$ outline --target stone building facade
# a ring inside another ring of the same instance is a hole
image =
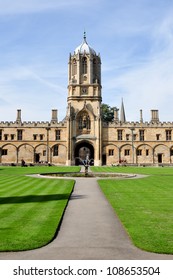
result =
[[[101,57],[87,43],[85,34],[82,42],[69,57],[68,70],[68,85],[67,112],[63,121],[58,122],[58,112],[55,108],[52,111],[51,121],[45,122],[28,122],[22,121],[21,110],[17,109],[17,117],[15,122],[0,122],[0,164],[20,164],[23,159],[27,164],[44,163],[48,163],[58,165],[78,165],[88,155],[92,162],[95,166],[121,164],[156,165],[169,165],[173,163],[173,142],[172,140],[173,122],[159,122],[159,110],[151,110],[151,122],[143,122],[142,109],[140,112],[140,120],[137,122],[130,122],[126,121],[123,101],[120,110],[120,115],[117,109],[114,113],[114,120],[111,122],[103,122],[101,109],[102,99],[101,70]]]

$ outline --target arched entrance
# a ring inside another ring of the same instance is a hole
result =
[[[83,141],[78,144],[76,144],[74,156],[75,158],[75,165],[81,165],[82,163],[81,161],[85,160],[87,155],[88,156],[89,156],[90,161],[91,159],[90,165],[94,165],[94,150],[93,145],[88,142]]]

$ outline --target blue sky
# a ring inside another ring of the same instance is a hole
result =
[[[150,109],[158,109],[160,121],[173,121],[173,4],[173,0],[90,0],[84,1],[76,0],[0,0],[0,121],[15,121],[17,108],[22,110],[22,120],[49,121],[51,117],[51,109],[58,108],[60,121],[65,116],[67,103],[68,63],[69,53],[73,53],[74,49],[82,42],[84,29],[86,30],[88,43],[95,51],[101,55],[102,63],[102,90],[103,102],[119,108],[123,97],[127,121],[138,121],[140,116],[139,112],[142,108],[144,121],[150,121]]]

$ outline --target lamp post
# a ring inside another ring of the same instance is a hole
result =
[[[130,128],[131,132],[132,140],[132,162],[134,165],[134,132],[135,128]]]

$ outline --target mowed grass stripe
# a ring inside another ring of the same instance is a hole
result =
[[[65,166],[53,166],[49,167],[45,166],[37,166],[24,168],[19,166],[15,166],[17,167],[1,167],[0,170],[0,176],[3,175],[3,176],[7,174],[8,176],[11,175],[16,176],[20,176],[30,174],[50,173],[61,172],[78,172],[80,171],[80,167],[78,166],[69,166],[71,167]]]
[[[163,175],[167,172],[160,168],[160,175],[146,177],[146,178],[134,180],[98,180],[102,190],[114,209],[126,229],[134,244],[141,249],[152,252],[169,254],[173,254],[173,186],[172,175],[168,176]],[[169,170],[170,174],[172,170]]]
[[[90,167],[93,172],[105,172],[122,173],[140,174],[144,174],[152,176],[158,175],[165,176],[169,176],[167,175],[173,176],[173,167],[139,167],[121,166],[117,167],[116,165],[115,167],[109,166],[110,167],[104,166],[100,167],[92,166]]]
[[[7,167],[4,177],[4,182],[0,181],[0,218],[1,222],[0,227],[0,251],[13,251],[33,249],[43,246],[51,241],[54,237],[65,208],[74,185],[74,181],[72,180],[45,179],[39,178],[26,177],[20,174],[18,175],[22,170],[18,168],[13,170],[9,168],[9,176],[7,176]],[[33,172],[38,173],[36,169],[35,167]],[[48,168],[44,170],[48,173]]]
[[[71,192],[72,186],[70,186],[70,190],[67,191],[65,196],[64,201],[58,200],[49,201],[49,196],[47,202],[40,200],[40,203],[36,195],[37,202],[29,202],[20,204],[13,208],[13,214],[9,208],[9,212],[5,221],[5,227],[8,228],[9,234],[3,238],[3,244],[5,240],[6,246],[6,250],[25,250],[42,246],[49,242],[54,236],[63,213],[65,207],[68,200],[67,197]],[[34,234],[35,238],[30,239]],[[10,217],[10,212],[12,214]],[[1,251],[2,247],[0,246]],[[72,182],[68,182],[68,184]]]
[[[19,191],[19,192],[23,190],[24,192],[26,188],[27,190],[27,184],[30,184],[30,180],[26,180],[28,179],[24,177],[18,177],[18,178],[11,176],[10,175],[10,179],[9,177],[5,182],[1,182],[0,181],[1,185],[0,191],[2,195],[4,191],[4,194],[9,193],[6,191],[12,192],[14,193]]]
[[[6,201],[8,205],[6,207],[3,211],[1,208],[1,213],[3,214],[11,207],[11,203],[21,203],[25,198],[26,196],[26,203],[29,196],[34,202],[34,199],[38,200],[39,198],[37,195],[39,194],[39,195],[43,194],[45,195],[54,192],[56,193],[56,187],[58,187],[58,191],[61,191],[61,187],[59,186],[61,183],[62,189],[62,193],[63,191],[63,182],[55,180],[52,180],[50,184],[50,180],[40,179],[29,180],[26,185],[26,179],[24,178],[25,179],[22,183],[20,187],[16,188],[20,184],[14,185],[14,190],[13,192],[11,188],[11,193],[8,188],[4,192],[8,194],[8,197],[5,201],[5,199],[1,193],[0,204]],[[40,200],[44,198],[45,197],[41,197],[40,196]],[[32,196],[33,192],[34,194],[33,198]]]
[[[12,247],[17,246],[19,250],[22,242],[22,246],[21,249],[29,249],[31,240],[32,238],[32,247],[34,246],[39,247],[37,246],[42,246],[47,243],[53,238],[55,234],[57,229],[57,225],[59,224],[61,216],[62,216],[64,208],[67,202],[65,199],[64,201],[57,201],[55,206],[55,202],[51,203],[47,203],[45,202],[40,204],[39,202],[33,203],[27,203],[28,205],[23,204],[16,208],[16,210],[9,219],[5,219],[5,226],[9,226],[7,227],[13,229],[10,236],[7,237],[6,242],[9,242],[8,246],[10,247],[9,239],[13,238],[11,242],[12,243]],[[25,243],[25,248],[23,248],[23,240]],[[2,223],[1,227],[4,225]],[[61,208],[60,206],[61,203]],[[15,235],[15,240],[14,238]]]
[[[9,194],[18,195],[18,194],[22,195],[22,193],[26,193],[27,188],[30,193],[31,193],[34,188],[34,193],[36,190],[36,188],[40,188],[43,186],[47,186],[46,181],[49,182],[45,179],[39,179],[27,177],[20,177],[14,180],[13,177],[12,177],[8,184],[3,183],[3,188],[1,188],[1,195]]]

